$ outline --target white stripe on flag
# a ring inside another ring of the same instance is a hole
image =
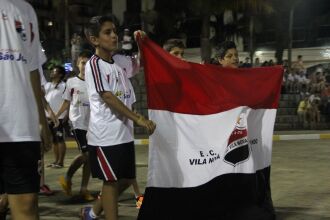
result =
[[[239,107],[225,112],[209,115],[198,115],[182,114],[159,110],[149,110],[149,117],[158,124],[155,133],[150,137],[149,154],[148,187],[194,187],[205,183],[220,175],[231,173],[253,173],[271,165],[272,140],[273,130],[276,113],[276,109],[251,109],[247,107]],[[249,153],[248,157],[243,160],[236,163],[226,161],[225,157],[230,151],[228,146],[237,148],[244,143],[242,140],[248,140]],[[233,140],[231,146],[228,142],[236,126],[238,120],[243,113],[246,117],[246,121],[247,137],[242,139],[240,137]]]

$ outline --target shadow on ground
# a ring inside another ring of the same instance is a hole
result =
[[[80,212],[82,207],[88,205],[92,205],[94,202],[87,202],[82,199],[79,195],[75,195],[71,197],[66,196],[60,191],[55,191],[54,195],[50,196],[40,196],[39,199],[40,202],[39,207],[39,211],[41,219],[50,220],[59,220],[76,219],[80,219]],[[126,209],[128,208],[133,210],[134,213],[135,209],[135,202],[134,195],[128,193],[124,193],[119,197],[118,205],[119,209]],[[129,216],[119,212],[119,220],[131,220],[136,219],[136,212],[135,216]],[[97,198],[98,192],[91,192],[94,197]],[[101,219],[105,216],[101,215]]]
[[[311,210],[313,210],[308,208],[294,207],[276,207],[276,216],[277,216],[276,220],[330,220],[330,218],[321,216],[320,215],[311,213]]]

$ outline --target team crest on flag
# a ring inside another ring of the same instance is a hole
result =
[[[242,163],[249,159],[251,152],[249,144],[247,127],[246,124],[247,124],[246,119],[246,113],[241,113],[238,119],[234,129],[229,138],[224,158],[224,162],[228,163],[234,166],[238,164]]]

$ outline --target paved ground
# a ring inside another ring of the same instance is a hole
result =
[[[330,140],[296,140],[294,141],[275,141],[273,149],[272,174],[271,178],[272,182],[272,191],[274,203],[277,212],[278,220],[330,220],[330,177],[329,173],[330,157]],[[78,219],[78,213],[81,207],[86,204],[76,197],[70,198],[65,196],[60,190],[57,180],[59,176],[65,172],[70,162],[77,152],[75,149],[68,149],[65,164],[65,168],[61,169],[46,168],[46,181],[56,193],[52,196],[40,196],[40,205],[41,219],[50,220],[61,220]],[[133,196],[131,187],[120,199],[119,220],[131,220],[135,219],[139,211],[135,209]],[[137,162],[137,169],[138,181],[143,191],[146,183],[148,146],[144,145],[136,146]],[[97,193],[100,188],[100,183],[96,180],[91,180],[90,189],[93,193]],[[79,191],[80,171],[74,179],[73,186],[74,192]],[[47,153],[46,158],[50,163],[52,160],[52,153]]]

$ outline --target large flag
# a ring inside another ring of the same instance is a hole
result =
[[[282,79],[282,66],[273,67],[237,69],[228,69],[213,65],[203,65],[179,60],[165,51],[149,39],[145,38],[138,43],[143,54],[149,114],[149,118],[158,124],[154,134],[150,136],[149,147],[148,178],[143,204],[138,216],[138,220],[189,220],[193,219],[200,220],[263,220],[274,219],[275,216],[271,198],[270,181],[270,175],[272,144],[272,138]]]

